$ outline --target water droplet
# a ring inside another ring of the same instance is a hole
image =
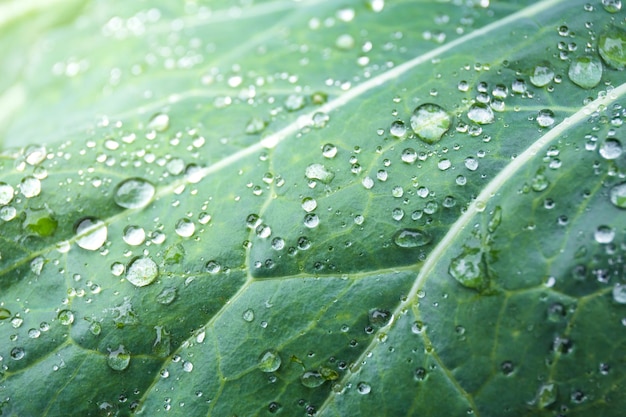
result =
[[[141,245],[145,240],[146,234],[143,228],[135,225],[129,225],[124,229],[123,234],[123,240],[128,244],[134,246]]]
[[[405,136],[407,130],[404,122],[400,120],[393,121],[390,127],[390,131],[391,135],[397,138],[401,138]]]
[[[175,231],[179,236],[184,237],[190,237],[194,234],[195,230],[195,225],[190,219],[186,218],[182,218],[178,220],[175,226]]]
[[[19,347],[16,347],[11,350],[10,355],[13,360],[21,360],[25,355],[25,351],[23,348]]]
[[[474,289],[481,289],[486,285],[487,279],[482,269],[482,260],[483,256],[482,252],[477,249],[469,248],[465,248],[462,254],[452,260],[449,266],[448,271],[453,278],[463,286]]]
[[[282,360],[278,352],[272,349],[268,349],[261,354],[258,359],[258,365],[259,369],[263,372],[275,372],[281,366]]]
[[[602,0],[602,3],[603,7],[607,12],[612,13],[616,13],[620,11],[622,6],[621,0]]]
[[[418,156],[416,151],[412,148],[407,148],[402,151],[401,157],[402,161],[409,164],[413,164],[417,159]]]
[[[205,266],[205,270],[209,273],[211,274],[215,274],[219,273],[221,269],[221,266],[217,261],[213,260],[209,260]]]
[[[305,197],[302,201],[302,207],[306,212],[310,212],[316,209],[317,208],[317,204],[316,200],[310,197]]]
[[[393,241],[397,246],[405,248],[409,248],[420,247],[426,245],[432,241],[432,236],[424,230],[418,229],[403,229],[396,232],[393,237]]]
[[[604,159],[611,160],[616,159],[621,156],[623,149],[621,143],[618,139],[612,138],[607,138],[601,145],[599,149],[599,153]]]
[[[36,178],[31,176],[26,176],[28,177],[23,178],[20,184],[20,190],[23,195],[27,198],[31,198],[39,195],[41,191],[41,184],[40,180]]]
[[[382,327],[388,324],[391,320],[393,316],[390,311],[382,309],[377,308],[375,309],[371,309],[368,313],[368,318],[370,325],[376,328]]]
[[[89,329],[92,334],[97,336],[98,335],[100,334],[102,330],[102,326],[101,325],[99,322],[92,321],[89,326]]]
[[[255,232],[257,236],[263,239],[270,237],[272,232],[270,227],[266,224],[260,224],[260,225],[256,227]]]
[[[276,237],[271,241],[271,245],[273,249],[278,251],[284,249],[285,245],[285,240],[280,237]]]
[[[530,76],[530,81],[534,86],[539,87],[543,87],[549,84],[554,78],[554,72],[550,66],[546,63],[542,63],[535,66],[531,75]]]
[[[514,366],[512,362],[510,361],[505,361],[501,363],[501,370],[504,375],[508,375],[512,374],[514,370]]]
[[[605,225],[600,225],[602,226],[598,226],[594,233],[594,238],[598,243],[603,244],[607,244],[612,242],[615,236],[615,230],[610,227]]]
[[[156,297],[156,301],[161,304],[166,305],[168,305],[172,303],[175,299],[177,295],[177,289],[173,287],[165,287]]]
[[[338,49],[344,50],[348,50],[353,48],[355,44],[355,41],[353,37],[349,34],[341,34],[336,40],[335,45],[336,45]]]
[[[67,326],[71,325],[74,321],[75,315],[74,317],[74,313],[70,310],[61,310],[57,315],[58,321],[59,319],[60,324]]]
[[[478,160],[472,157],[467,157],[464,162],[466,168],[471,171],[474,171],[478,169],[479,164]]]
[[[415,369],[414,373],[414,377],[416,381],[423,381],[425,380],[427,376],[427,372],[425,368],[421,367],[419,367]]]
[[[129,365],[131,357],[129,352],[125,348],[121,343],[118,348],[113,351],[109,350],[109,354],[107,358],[107,363],[110,368],[117,371],[122,371],[126,369]]]
[[[148,123],[147,128],[151,130],[158,132],[163,132],[169,128],[170,120],[168,115],[164,113],[157,113],[152,116]]]
[[[106,224],[100,220],[92,217],[88,217],[79,221],[76,226],[75,231],[77,237],[76,242],[78,246],[84,249],[93,251],[100,249],[107,239],[108,231]]]
[[[147,257],[138,257],[132,261],[128,267],[126,278],[130,283],[138,287],[146,286],[152,283],[158,276],[158,268],[155,262],[151,259]]]
[[[318,216],[314,213],[307,213],[304,218],[304,225],[309,228],[314,228],[318,226],[320,221]]]
[[[598,85],[601,79],[603,71],[602,65],[599,59],[593,56],[582,56],[572,60],[568,72],[568,76],[573,83],[583,88],[588,89],[592,88]]]
[[[479,124],[490,124],[494,122],[495,116],[493,111],[490,106],[484,103],[477,102],[471,105],[467,113],[468,118],[472,121]]]
[[[326,158],[330,159],[334,158],[337,154],[338,150],[336,146],[330,143],[326,143],[322,148],[322,155]]]
[[[253,321],[254,321],[255,315],[254,310],[250,309],[246,309],[242,314],[242,316],[243,320],[249,323]]]
[[[267,124],[262,118],[258,117],[253,117],[247,124],[245,128],[245,132],[248,134],[256,134],[262,132],[265,128]]]
[[[311,370],[303,373],[300,378],[302,385],[308,388],[315,388],[320,386],[326,381],[318,371],[311,371]]]
[[[449,129],[452,122],[451,116],[441,107],[435,104],[427,103],[419,106],[415,109],[410,119],[411,126],[416,135],[423,141],[430,144],[438,142]]]
[[[284,104],[286,110],[291,112],[296,111],[301,109],[305,106],[306,102],[305,97],[301,95],[297,94],[290,94],[285,100]]]
[[[314,127],[319,129],[325,127],[330,119],[330,117],[328,114],[321,112],[316,112],[312,117],[312,121],[313,127]]]
[[[549,187],[550,183],[546,176],[539,172],[532,178],[531,183],[531,189],[536,192],[540,192],[543,191]]]
[[[557,398],[558,391],[557,386],[553,383],[546,383],[541,385],[537,393],[536,398],[536,404],[539,409],[543,409],[549,406],[555,402]]]
[[[450,168],[451,166],[452,165],[450,160],[444,158],[439,161],[437,165],[440,170],[443,171],[444,171]]]
[[[357,385],[357,390],[359,394],[365,395],[370,393],[371,391],[371,386],[368,384],[364,382],[359,382]]]
[[[511,86],[512,91],[517,94],[524,94],[527,92],[527,88],[526,83],[522,80],[518,79],[514,81],[513,81]]]
[[[620,304],[626,304],[626,285],[618,283],[613,287],[612,294],[614,301]]]
[[[120,183],[116,188],[114,195],[114,200],[117,205],[123,208],[135,209],[144,207],[150,203],[155,193],[155,187],[149,182],[140,178],[130,178]]]
[[[610,200],[612,204],[619,208],[626,208],[626,182],[622,182],[613,186],[610,191]]]
[[[6,319],[11,317],[11,313],[8,309],[4,308],[0,308],[0,320],[6,320]]]
[[[14,190],[12,186],[6,183],[2,182],[0,182],[0,205],[5,205],[9,204],[12,200],[14,196]]]
[[[547,127],[552,126],[555,122],[554,114],[551,110],[547,109],[543,109],[538,112],[538,113],[536,117],[537,124],[541,127]]]
[[[182,364],[183,371],[188,372],[192,372],[193,368],[193,363],[189,361],[183,361]]]
[[[333,179],[335,175],[332,171],[328,170],[323,164],[315,163],[308,166],[305,171],[305,176],[309,179],[314,180],[318,180],[326,184],[330,183]]]

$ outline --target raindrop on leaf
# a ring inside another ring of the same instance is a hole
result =
[[[147,257],[138,257],[132,261],[128,267],[126,278],[130,283],[138,287],[146,286],[152,283],[158,276],[158,268],[155,262],[151,259]]]
[[[93,217],[88,217],[79,221],[76,226],[75,231],[77,237],[76,242],[78,246],[84,249],[93,251],[100,249],[107,239],[108,230],[106,224],[102,221]]]
[[[451,116],[441,107],[435,104],[427,103],[419,106],[415,109],[410,119],[411,128],[418,137],[423,141],[430,144],[437,143],[450,128],[452,121]]]
[[[573,83],[583,88],[588,89],[592,88],[598,85],[602,77],[603,70],[602,65],[599,59],[593,56],[582,56],[572,60],[568,72],[568,76]]]
[[[114,195],[114,200],[117,205],[123,208],[135,209],[144,207],[150,203],[155,193],[155,187],[149,182],[140,178],[130,178],[120,183],[116,188]]]
[[[259,369],[263,372],[274,372],[280,368],[282,360],[279,354],[276,350],[270,349],[265,351],[259,356],[258,361],[258,365]]]

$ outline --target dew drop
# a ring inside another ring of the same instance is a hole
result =
[[[615,230],[610,227],[605,225],[600,225],[602,226],[598,226],[594,233],[594,238],[598,243],[603,244],[607,244],[612,242],[615,236]]]
[[[317,204],[316,200],[310,197],[305,197],[302,201],[301,207],[308,213],[311,212],[317,208]]]
[[[113,351],[109,350],[109,354],[107,358],[107,365],[112,369],[116,371],[122,371],[126,369],[129,365],[131,357],[129,352],[125,348],[121,343],[118,348]]]
[[[150,203],[155,193],[155,187],[149,182],[140,178],[130,178],[120,183],[116,188],[114,195],[114,200],[117,205],[123,208],[135,209],[144,207]]]
[[[600,35],[598,43],[598,50],[600,55],[606,64],[615,69],[622,70],[626,67],[626,31],[620,28],[613,26],[610,29]]]
[[[412,148],[407,148],[402,151],[401,157],[402,161],[409,164],[413,164],[417,159],[417,152]]]
[[[146,286],[152,283],[158,276],[158,268],[155,262],[151,259],[147,257],[138,257],[131,262],[126,273],[126,279],[132,284],[138,287]]]
[[[282,360],[277,350],[269,349],[260,354],[258,361],[258,365],[259,369],[263,372],[274,372],[280,368]]]
[[[440,170],[443,171],[444,171],[450,168],[451,166],[451,162],[449,159],[445,159],[445,158],[439,161],[437,165]]]
[[[471,171],[476,171],[478,168],[479,164],[478,160],[472,157],[467,157],[464,162],[466,168]]]
[[[613,205],[619,208],[626,209],[626,182],[622,182],[613,186],[610,191],[610,200]]]
[[[401,138],[405,136],[407,130],[404,122],[399,120],[393,121],[390,127],[390,131],[391,135],[397,138]]]
[[[419,106],[415,109],[410,119],[411,128],[422,141],[431,144],[438,142],[449,129],[452,122],[451,116],[441,107],[435,104],[427,103]]]
[[[536,117],[537,124],[541,127],[547,127],[552,126],[555,122],[555,118],[554,114],[551,110],[547,109],[543,109],[538,112],[538,113]]]
[[[106,224],[100,220],[92,217],[88,217],[79,221],[76,226],[75,231],[77,236],[76,243],[81,248],[94,251],[100,249],[107,239],[108,231]]]
[[[621,143],[618,139],[612,138],[607,138],[601,145],[599,149],[599,153],[604,159],[611,160],[616,159],[622,155],[623,149]]]
[[[602,3],[604,10],[610,13],[616,13],[620,11],[622,6],[622,4],[621,0],[602,0]]]
[[[147,128],[154,131],[158,132],[162,132],[168,129],[170,124],[170,119],[168,115],[164,113],[157,113],[152,116],[148,123]]]
[[[322,155],[326,158],[330,159],[334,158],[337,154],[338,150],[336,146],[330,143],[326,143],[322,148]]]
[[[40,180],[31,176],[23,178],[20,184],[20,190],[22,194],[27,198],[31,198],[39,195],[41,191],[41,184]]]
[[[194,234],[195,230],[195,225],[190,219],[186,218],[182,218],[177,221],[175,228],[175,232],[180,236],[185,238],[190,237]]]
[[[321,386],[325,381],[322,375],[317,371],[311,371],[311,370],[303,373],[300,378],[302,385],[308,388],[315,388]]]
[[[2,182],[0,182],[0,205],[4,206],[5,205],[9,204],[12,200],[14,196],[14,190],[12,186],[6,183]]]
[[[405,248],[411,248],[424,246],[432,241],[432,236],[424,230],[418,229],[403,229],[396,232],[393,237],[393,241],[397,246]]]
[[[573,83],[583,88],[588,89],[592,88],[598,85],[601,79],[603,71],[602,65],[599,59],[593,56],[582,56],[572,60],[568,72],[568,76]]]
[[[364,382],[359,382],[357,385],[357,390],[359,394],[365,395],[370,393],[371,391],[371,386],[368,384]]]
[[[254,310],[250,309],[246,309],[242,314],[242,316],[243,320],[249,323],[255,320],[255,315]]]
[[[194,367],[192,362],[188,361],[183,361],[182,363],[182,367],[184,372],[192,372],[193,368]]]
[[[550,66],[546,63],[542,63],[535,66],[532,73],[530,77],[530,81],[534,86],[539,87],[543,87],[547,85],[554,80],[554,72]]]
[[[145,240],[146,234],[143,228],[133,225],[129,225],[124,229],[123,234],[123,239],[128,245],[134,246],[141,245]]]
[[[626,304],[626,285],[617,283],[617,284],[613,287],[612,294],[614,301],[620,304]]]
[[[213,260],[209,260],[205,266],[205,270],[210,274],[215,274],[219,273],[221,269],[221,266],[217,261]]]
[[[71,325],[74,321],[75,315],[74,317],[74,313],[70,310],[61,310],[57,315],[58,321],[59,319],[60,324],[67,326]]]
[[[284,103],[285,107],[286,110],[291,112],[296,111],[301,109],[305,106],[306,102],[305,97],[301,95],[297,94],[291,94],[286,98]]]
[[[164,305],[168,305],[172,303],[175,299],[177,295],[177,289],[173,287],[165,287],[156,297],[156,301],[160,304]]]
[[[318,216],[314,213],[307,213],[304,218],[304,225],[308,228],[314,228],[318,226],[320,221]]]
[[[305,171],[305,175],[308,179],[313,180],[318,180],[326,184],[330,183],[333,179],[335,175],[332,171],[328,170],[323,164],[315,163],[308,166]]]
[[[483,275],[483,272],[481,267],[482,257],[482,253],[478,250],[465,248],[462,254],[451,261],[448,270],[449,274],[463,286],[474,289],[481,289],[486,283],[486,279]]]
[[[481,125],[494,123],[495,116],[491,107],[484,103],[477,102],[471,105],[467,113],[468,118],[472,121]]]
[[[16,347],[11,350],[10,355],[13,360],[19,360],[23,359],[25,355],[25,351],[23,348],[19,347]]]

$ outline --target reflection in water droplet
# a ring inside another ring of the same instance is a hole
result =
[[[416,229],[403,229],[396,232],[393,237],[394,242],[397,246],[405,248],[411,248],[424,246],[432,241],[432,236],[424,230]]]
[[[611,160],[616,159],[622,155],[623,149],[620,141],[614,138],[607,138],[601,145],[599,149],[599,153],[604,159]]]
[[[552,126],[555,122],[554,114],[551,110],[547,109],[543,109],[538,112],[538,113],[536,117],[537,124],[541,127],[547,127]]]
[[[610,191],[610,200],[612,204],[619,208],[626,208],[626,182],[622,182],[613,186]]]
[[[482,254],[478,249],[464,248],[462,254],[452,260],[449,266],[448,271],[452,277],[458,281],[463,286],[474,289],[479,289],[485,286],[487,282],[487,278],[484,274],[484,272],[481,267],[482,259]]]
[[[77,237],[76,242],[79,247],[88,250],[96,250],[100,249],[107,239],[108,231],[106,224],[100,220],[92,217],[88,217],[79,221],[76,226],[75,231]]]
[[[594,233],[594,237],[596,241],[601,244],[607,244],[612,242],[615,236],[615,230],[610,227],[605,225],[600,225],[602,226],[598,226]]]
[[[572,60],[568,72],[568,76],[573,83],[583,88],[588,89],[592,88],[598,85],[601,79],[603,71],[602,65],[599,59],[593,56],[582,56]]]
[[[107,358],[107,363],[110,368],[117,371],[121,371],[126,369],[129,365],[131,357],[130,358],[130,353],[126,350],[124,346],[120,344],[118,348],[113,351],[109,350],[109,354]]]
[[[304,218],[304,225],[309,228],[314,228],[318,226],[320,221],[318,216],[314,213],[307,213]]]
[[[260,354],[258,361],[258,365],[259,369],[263,372],[274,372],[280,368],[282,360],[279,354],[276,350],[270,349]]]
[[[322,146],[322,155],[326,158],[330,159],[334,158],[337,154],[338,151],[336,146],[330,143],[328,143]]]
[[[477,102],[471,105],[467,113],[468,118],[472,121],[481,125],[494,123],[495,116],[491,107],[484,103]]]
[[[621,28],[612,25],[608,30],[600,35],[598,42],[598,52],[606,64],[613,68],[620,70],[626,69],[626,31]]]
[[[438,142],[449,129],[452,121],[451,116],[441,107],[435,104],[427,103],[419,106],[415,109],[410,119],[411,126],[416,135],[423,141],[430,144]]]
[[[155,193],[155,187],[149,182],[140,178],[130,178],[120,183],[116,188],[114,195],[114,200],[117,205],[123,208],[134,209],[143,207],[149,204]]]
[[[128,268],[126,276],[126,280],[138,287],[146,286],[152,283],[158,276],[158,268],[155,262],[151,259],[147,257],[138,257],[132,261]]]

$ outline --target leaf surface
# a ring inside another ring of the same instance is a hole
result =
[[[36,2],[0,22],[2,32],[19,34],[30,53],[24,65],[0,64],[10,74],[1,99],[12,103],[0,121],[7,146],[0,161],[0,414],[24,416],[109,415],[261,416],[266,415],[521,415],[620,416],[623,409],[625,269],[623,264],[626,196],[621,138],[626,78],[620,68],[620,39],[626,39],[621,11],[598,2],[457,2],[308,1],[223,2],[212,4],[85,3],[80,10],[46,12],[40,31],[26,32],[27,16],[43,7]]]

